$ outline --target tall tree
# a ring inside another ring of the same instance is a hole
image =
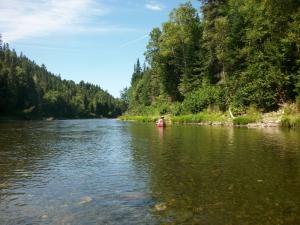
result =
[[[141,66],[140,61],[141,60],[137,59],[137,63],[134,66],[134,70],[131,81],[131,85],[132,85],[138,80],[142,78],[143,74],[143,72]]]

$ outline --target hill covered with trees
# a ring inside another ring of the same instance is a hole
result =
[[[88,118],[111,117],[115,117],[119,115],[125,110],[125,106],[120,100],[115,98],[98,86],[81,81],[78,85],[74,81],[64,80],[48,71],[44,65],[40,66],[35,63],[22,54],[18,56],[14,50],[11,50],[7,44],[2,43],[0,35],[0,116],[5,117],[13,117],[29,119],[46,117],[65,118]]]
[[[150,39],[145,53],[146,65],[142,68],[139,61],[135,64],[132,79],[131,86],[123,91],[122,96],[129,106],[128,113],[137,115],[170,113],[174,115],[197,113],[207,109],[208,107],[224,111],[231,109],[234,113],[241,114],[250,107],[254,107],[263,112],[277,110],[282,103],[300,101],[300,49],[300,0],[266,0],[262,1],[252,0],[201,0],[201,7],[200,11],[194,8],[190,2],[181,5],[170,13],[169,20],[162,24],[162,28],[154,28],[150,34]]]

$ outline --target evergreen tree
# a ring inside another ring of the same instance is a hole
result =
[[[286,101],[294,101],[296,96],[300,94],[300,32],[300,2],[296,0],[268,0],[264,1],[250,0],[201,0],[201,19],[199,18],[197,10],[193,8],[190,2],[181,5],[170,13],[169,20],[162,24],[162,28],[154,28],[150,34],[150,38],[145,55],[149,68],[143,72],[143,76],[128,89],[129,109],[137,109],[141,106],[152,105],[156,107],[158,103],[180,101],[183,111],[196,112],[204,109],[210,104],[217,104],[222,110],[232,106],[241,111],[246,107],[253,105],[264,111],[273,110]]]
[[[11,116],[17,116],[26,118],[43,117],[48,117],[50,116],[64,118],[97,117],[114,117],[121,114],[126,109],[120,100],[114,98],[108,93],[104,91],[98,86],[83,82],[76,84],[72,81],[63,80],[58,76],[51,74],[47,69],[45,65],[39,66],[28,59],[22,53],[19,57],[14,50],[10,50],[8,44],[2,44],[0,50],[0,115]]]
[[[132,85],[138,80],[142,78],[143,74],[143,73],[139,59],[137,59],[137,63],[134,66],[134,70],[131,81],[131,85]]]

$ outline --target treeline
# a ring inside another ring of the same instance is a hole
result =
[[[292,0],[201,0],[201,8],[199,12],[188,2],[179,6],[170,13],[169,20],[162,24],[162,28],[154,28],[150,34],[150,39],[145,53],[146,65],[142,68],[139,61],[135,64],[131,86],[123,90],[122,97],[128,104],[130,114],[150,114],[154,112],[180,114],[200,112],[210,107],[225,111],[229,108],[236,113],[243,113],[248,107],[252,106],[264,112],[275,110],[283,103],[296,100],[300,93],[300,0]]]
[[[118,99],[116,99],[98,86],[88,83],[82,81],[78,84],[72,81],[67,80],[63,80],[59,77],[49,72],[44,65],[39,66],[21,53],[19,57],[14,50],[11,50],[7,44],[2,43],[0,35],[0,116],[7,117],[29,118],[27,119],[47,117],[68,118],[116,117],[125,110],[125,105]]]

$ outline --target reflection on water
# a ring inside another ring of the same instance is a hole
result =
[[[12,122],[0,124],[0,224],[215,224],[297,224],[300,220],[300,131],[273,129],[275,128],[257,129],[188,126],[174,126],[163,129],[150,125],[123,122],[114,120],[72,120],[68,121],[38,122]]]

